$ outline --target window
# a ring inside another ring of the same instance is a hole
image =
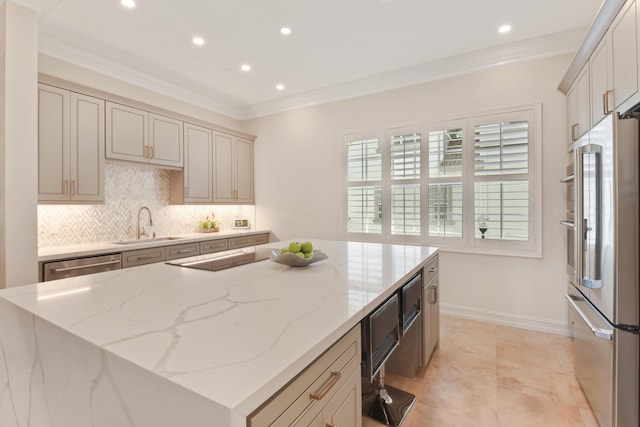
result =
[[[391,197],[391,233],[395,235],[421,236],[421,191],[420,186],[421,164],[420,160],[421,154],[421,134],[417,132],[408,133],[400,132],[391,132],[389,137],[390,149]]]
[[[533,250],[535,221],[532,214],[534,188],[530,185],[535,182],[533,162],[534,157],[535,138],[532,129],[535,125],[534,111],[522,111],[507,114],[491,115],[471,119],[470,123],[473,129],[473,148],[474,152],[473,177],[473,198],[474,246],[486,248],[509,248],[515,250]]]
[[[428,201],[429,211],[428,234],[433,242],[440,242],[440,237],[447,238],[449,244],[461,244],[460,240],[463,236],[463,170],[464,162],[463,158],[465,134],[465,125],[463,121],[428,125],[428,153],[429,157],[428,172]]]
[[[377,137],[355,137],[347,140],[347,179],[348,183],[347,194],[347,231],[351,233],[367,233],[380,234],[382,230],[381,220],[382,216],[382,199],[381,195],[382,169],[381,139]]]
[[[532,105],[422,126],[381,131],[366,135],[350,135],[346,136],[347,214],[347,238],[376,241],[430,244],[462,251],[531,256],[541,256],[540,228],[541,208],[536,202],[540,197],[540,164],[534,160],[541,155],[540,105]]]

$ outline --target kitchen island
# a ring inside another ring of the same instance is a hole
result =
[[[313,244],[330,258],[299,269],[265,261],[213,272],[162,264],[154,264],[3,290],[0,294],[0,381],[3,392],[0,401],[0,426],[222,426],[245,427],[247,417],[355,326],[434,256],[438,249],[428,247],[317,240]],[[261,246],[277,249],[285,245],[277,242]]]

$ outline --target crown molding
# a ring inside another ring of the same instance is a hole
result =
[[[511,63],[575,52],[584,36],[587,28],[582,28],[503,45],[432,61],[316,90],[301,94],[264,102],[242,108],[241,119],[247,119],[260,117],[298,108],[342,100],[400,88],[470,73],[496,66]]]
[[[308,106],[317,105],[409,86],[482,70],[493,66],[575,52],[580,45],[587,30],[583,28],[502,45],[465,54],[453,56],[416,65],[295,95],[280,98],[251,105],[242,106],[228,99],[221,101],[227,96],[212,94],[210,90],[208,95],[148,74],[90,52],[72,46],[45,34],[40,34],[39,45],[40,53],[108,76],[225,115],[238,120],[243,120],[261,117]]]
[[[626,2],[626,0],[606,0],[601,6],[591,26],[585,36],[565,74],[558,87],[559,90],[566,93],[584,65],[588,62],[589,58]]]
[[[225,115],[235,119],[241,119],[241,109],[228,102],[218,101],[224,96],[215,94],[207,95],[163,79],[158,78],[149,74],[127,66],[122,63],[110,60],[92,52],[72,46],[64,42],[42,33],[39,38],[39,52],[43,54],[60,60],[146,89],[172,97],[181,101]]]

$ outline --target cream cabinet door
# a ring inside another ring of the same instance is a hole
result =
[[[104,104],[103,100],[71,92],[71,103],[70,118],[71,122],[70,137],[70,197],[72,201],[104,201],[104,153],[105,145]]]
[[[106,157],[112,159],[124,160],[142,162],[148,162],[148,153],[149,141],[148,128],[149,116],[147,112],[142,110],[118,104],[106,102]]]
[[[332,426],[336,427],[347,426],[358,426],[362,425],[362,399],[360,369],[353,369],[347,381],[335,395],[323,410],[323,415],[325,426]]]
[[[184,202],[189,203],[212,203],[212,134],[211,130],[194,125],[185,123],[184,130],[184,150],[185,154],[184,167]]]
[[[569,143],[575,141],[586,132],[590,129],[589,125],[590,119],[589,72],[589,67],[585,66],[579,74],[567,93],[568,122],[569,138]]]
[[[220,133],[214,133],[214,202],[219,203],[253,203],[253,142],[237,137]]]
[[[104,101],[99,99],[42,84],[39,84],[38,148],[38,163],[39,167],[38,186],[38,200],[44,202],[104,202],[104,196],[104,111]]]
[[[634,105],[637,101],[635,96],[638,92],[639,84],[638,80],[639,76],[638,71],[638,40],[636,16],[636,0],[628,2],[619,13],[610,27],[612,50],[614,99],[616,108],[623,106],[621,109],[623,111]]]
[[[245,203],[253,203],[254,199],[253,160],[253,142],[251,141],[240,138],[236,138],[235,151],[235,178],[236,202]]]
[[[62,89],[40,84],[38,91],[39,110],[38,121],[38,201],[62,201],[69,200],[69,163],[70,159],[69,154],[69,112],[70,92]]]
[[[589,61],[590,73],[590,82],[591,104],[590,110],[591,114],[591,126],[593,126],[612,111],[613,107],[613,97],[611,41],[608,33],[601,41],[591,56]]]
[[[235,202],[234,169],[234,141],[232,136],[215,132],[214,137],[214,150],[213,154],[214,174],[214,202]]]
[[[149,130],[150,142],[147,154],[149,158],[149,162],[154,164],[179,167],[183,167],[183,122],[167,117],[151,113],[149,113]]]

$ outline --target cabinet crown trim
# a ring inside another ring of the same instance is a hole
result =
[[[565,74],[558,87],[565,95],[579,74],[583,66],[588,62],[589,58],[594,51],[596,47],[605,34],[617,15],[628,0],[605,0],[598,12],[581,45],[577,51]]]

